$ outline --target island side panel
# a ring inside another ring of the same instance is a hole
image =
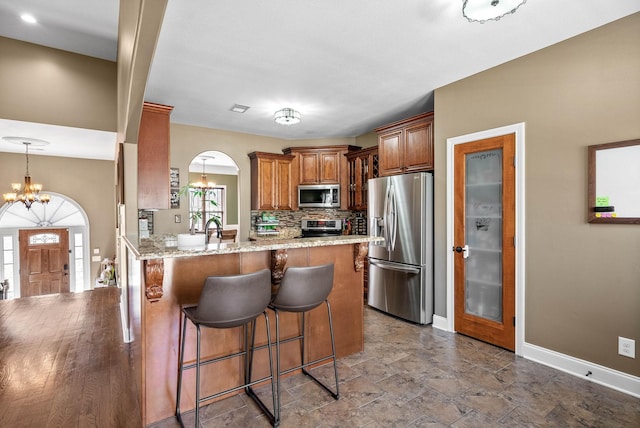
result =
[[[339,246],[313,247],[309,249],[309,265],[320,265],[328,263],[334,263],[334,286],[329,298],[332,314],[336,351],[337,358],[341,358],[364,350],[364,329],[363,272],[354,270],[354,253],[352,245],[341,245]],[[330,354],[329,330],[326,307],[322,305],[310,313],[309,320],[309,326],[312,332],[311,337],[318,340],[318,345],[310,346],[310,359],[319,358]]]
[[[121,318],[129,320],[129,325],[123,327],[129,329],[130,337],[132,341],[128,344],[130,352],[130,356],[134,375],[132,381],[135,384],[131,387],[137,392],[138,397],[143,396],[144,394],[145,375],[144,370],[144,345],[142,327],[142,303],[141,299],[144,292],[144,281],[141,273],[143,268],[143,262],[136,260],[134,255],[127,249],[126,253],[127,257],[127,279],[119,286],[123,287],[121,293],[126,293],[126,307],[127,315]],[[141,410],[141,417],[144,422],[146,411],[144,400],[139,399]]]

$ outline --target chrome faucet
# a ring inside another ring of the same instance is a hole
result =
[[[221,238],[221,230],[219,222],[219,219],[216,217],[211,217],[205,224],[204,230],[205,234],[205,243],[208,244],[209,242],[209,232],[210,224],[215,221],[216,227],[216,236],[217,238]]]

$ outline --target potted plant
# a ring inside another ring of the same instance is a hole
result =
[[[196,233],[196,229],[199,224],[204,221],[203,228],[204,229],[207,221],[211,221],[216,224],[217,228],[221,229],[221,222],[219,216],[213,215],[209,220],[205,220],[203,209],[192,210],[196,205],[203,208],[202,202],[205,198],[208,188],[191,184],[181,187],[179,194],[180,196],[187,195],[189,198],[189,219],[190,221],[188,234],[178,234],[178,249],[204,249],[207,239],[206,234],[204,230],[200,233]],[[213,206],[217,206],[216,200],[210,199],[208,202]]]

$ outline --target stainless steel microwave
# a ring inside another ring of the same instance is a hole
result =
[[[340,208],[340,185],[336,184],[321,184],[317,185],[298,185],[298,206],[301,208]]]

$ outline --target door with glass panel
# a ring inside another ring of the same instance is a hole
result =
[[[20,277],[21,297],[27,297],[66,292],[70,292],[69,275],[69,247],[68,243],[69,235],[68,229],[20,229],[19,233],[20,251]]]
[[[510,350],[515,350],[515,157],[515,133],[457,145],[454,149],[454,260],[454,319],[456,331]]]

